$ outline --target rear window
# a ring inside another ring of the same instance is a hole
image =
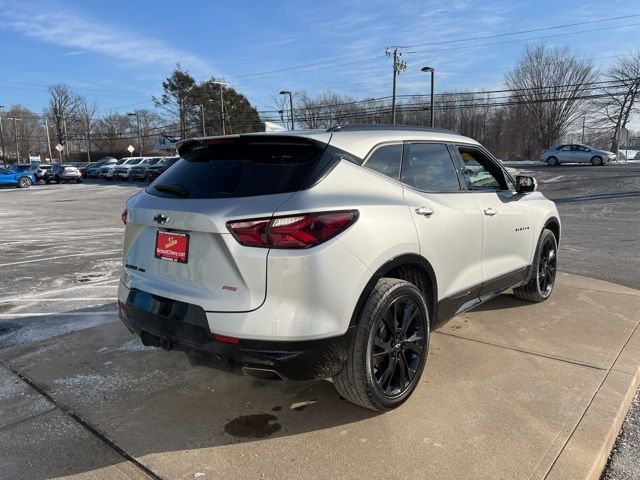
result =
[[[336,150],[320,143],[305,139],[297,138],[251,136],[216,140],[207,144],[195,142],[191,145],[187,144],[181,148],[182,158],[148,187],[146,191],[152,195],[191,198],[221,198],[254,196],[287,193],[309,188],[327,172],[340,158]]]

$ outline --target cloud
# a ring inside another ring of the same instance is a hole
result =
[[[72,49],[83,49],[69,52],[63,55],[71,56],[87,52],[98,53],[129,65],[152,64],[160,67],[165,70],[173,67],[178,62],[197,76],[210,76],[214,70],[208,62],[193,53],[174,48],[160,40],[138,34],[133,31],[126,31],[98,22],[70,9],[53,9],[46,4],[23,2],[9,6],[6,2],[0,2],[0,27],[10,29],[32,38],[51,44]]]
[[[85,51],[71,51],[69,52],[63,53],[62,56],[77,56],[82,55],[86,53]]]

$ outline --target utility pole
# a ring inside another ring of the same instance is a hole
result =
[[[89,126],[86,115],[85,117],[84,115],[83,118],[85,129],[85,134],[87,150],[87,161],[91,163],[90,146],[90,137]]]
[[[69,162],[69,149],[70,151],[68,136],[66,118],[63,114],[62,118],[63,120],[64,133],[65,137],[65,146],[68,148],[65,148],[66,154],[67,162]]]
[[[584,143],[585,139],[585,121],[586,117],[587,116],[583,115],[582,120],[582,134],[581,143]]]
[[[19,155],[18,134],[18,130],[17,123],[18,121],[22,122],[23,120],[16,117],[7,117],[8,120],[13,120],[14,122],[14,133],[16,148],[16,156],[17,158],[16,163],[19,163],[20,159]]]
[[[396,46],[387,48],[385,52],[387,56],[393,57],[393,72],[392,95],[392,124],[395,125],[396,123],[396,79],[397,75],[405,71],[407,66],[403,60],[399,60],[403,53],[399,50],[404,47]]]
[[[45,118],[45,123],[47,138],[48,147],[49,155],[49,162],[53,162],[53,158],[52,154],[50,136],[48,121],[48,119],[46,115]]]
[[[4,134],[2,124],[2,117],[3,113],[4,105],[0,105],[0,136],[1,142],[2,154],[0,158],[2,158],[6,156],[4,140]]]

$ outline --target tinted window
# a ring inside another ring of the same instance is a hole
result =
[[[570,151],[571,149],[571,145],[564,145],[566,146],[562,146],[557,150],[566,151]]]
[[[458,148],[464,164],[464,175],[468,188],[472,190],[507,190],[508,186],[502,169],[480,150],[470,147],[461,147]]]
[[[420,190],[432,192],[443,192],[460,190],[458,179],[451,157],[447,148],[444,144],[414,143],[409,143],[405,145],[402,169],[401,182]]]
[[[155,181],[148,189],[149,193],[160,196],[175,196],[189,198],[221,198],[266,195],[292,192],[308,188],[314,184],[339,158],[335,150],[330,147],[325,150],[325,146],[309,140],[274,136],[265,137],[249,136],[183,146],[181,150],[183,154],[182,158]]]
[[[378,148],[374,151],[364,165],[366,167],[376,171],[396,180],[399,180],[400,170],[400,166],[402,154],[402,144],[395,144],[393,145],[385,145]]]

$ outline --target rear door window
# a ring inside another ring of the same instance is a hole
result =
[[[421,191],[430,192],[445,192],[460,191],[460,186],[452,158],[446,145],[433,143],[406,143],[404,149],[401,178],[402,182]]]
[[[183,146],[181,159],[146,189],[152,195],[191,198],[226,198],[255,196],[287,193],[309,188],[333,165],[341,158],[334,153],[334,148],[303,138],[270,136],[266,137],[254,136],[219,139],[206,142],[197,142]]]

